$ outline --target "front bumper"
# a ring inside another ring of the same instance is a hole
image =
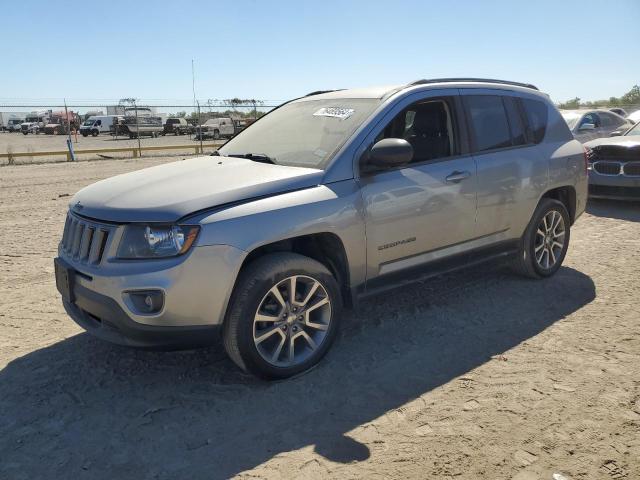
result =
[[[97,338],[116,344],[132,347],[150,349],[184,349],[210,345],[216,342],[219,337],[219,326],[169,327],[146,325],[133,321],[117,302],[111,298],[101,295],[81,286],[75,286],[74,291],[74,303],[63,300],[63,305],[67,313],[78,325]]]
[[[589,170],[589,197],[594,198],[604,198],[620,200],[636,200],[640,201],[640,177],[623,175],[606,175],[600,174],[593,170]]]
[[[216,332],[222,324],[234,282],[246,252],[228,245],[196,246],[185,256],[159,260],[119,261],[109,258],[99,265],[86,265],[66,256],[63,250],[59,250],[60,258],[74,273],[72,287],[71,301],[62,300],[66,311],[77,323],[91,334],[113,343],[144,348],[186,348],[210,344],[216,340]],[[156,314],[146,314],[139,311],[129,298],[129,293],[148,290],[162,291],[164,299],[162,307]]]

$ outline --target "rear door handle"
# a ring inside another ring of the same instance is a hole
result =
[[[455,171],[448,175],[445,179],[446,181],[452,183],[457,183],[471,176],[471,173],[468,171]]]

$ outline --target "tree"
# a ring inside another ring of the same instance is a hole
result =
[[[558,108],[563,109],[574,109],[582,107],[593,108],[606,107],[640,105],[640,88],[638,85],[634,85],[629,91],[620,97],[611,97],[607,100],[600,100],[581,102],[579,97],[558,104]]]
[[[222,101],[224,105],[230,106],[235,113],[241,113],[237,111],[238,107],[245,106],[253,106],[253,117],[257,119],[258,115],[257,106],[260,105],[260,106],[264,105],[264,101],[253,99],[241,99],[237,98],[227,99]],[[244,113],[240,114],[244,117],[250,116],[250,115]]]
[[[574,109],[579,108],[580,104],[580,98],[576,97],[575,98],[559,104],[558,107],[561,109]]]
[[[640,104],[640,88],[638,85],[634,85],[631,90],[621,97],[621,103],[627,105],[636,104]]]

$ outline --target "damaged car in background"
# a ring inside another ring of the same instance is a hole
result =
[[[640,122],[620,136],[616,135],[608,138],[600,138],[584,144],[588,151],[589,165],[589,196],[593,198],[606,198],[620,200],[631,200],[640,201]]]

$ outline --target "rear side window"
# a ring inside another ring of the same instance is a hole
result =
[[[472,128],[476,151],[483,151],[509,147],[512,145],[510,131],[506,113],[501,96],[485,95],[471,95],[464,98]]]
[[[601,121],[603,127],[616,127],[620,126],[625,123],[623,119],[604,112],[599,114]]]
[[[506,110],[510,128],[512,140],[512,144],[515,146],[525,145],[527,142],[524,122],[515,98],[509,97],[503,97],[505,109]]]
[[[536,144],[542,142],[546,132],[548,117],[548,107],[544,102],[525,98],[521,98],[524,107],[528,121],[530,130],[531,140]]]

